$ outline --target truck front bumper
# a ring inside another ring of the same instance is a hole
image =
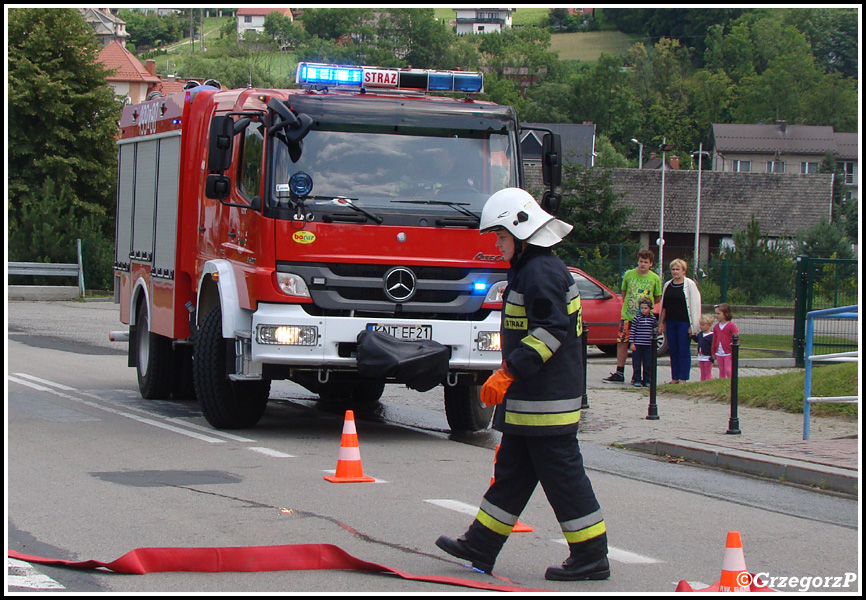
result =
[[[501,364],[501,353],[497,346],[486,350],[491,339],[498,339],[500,324],[500,313],[494,310],[482,321],[411,320],[396,318],[340,317],[318,317],[309,315],[298,305],[260,303],[252,318],[248,353],[243,369],[245,377],[260,375],[264,364],[282,365],[306,369],[325,368],[339,370],[355,370],[357,366],[355,354],[358,333],[372,326],[383,327],[398,338],[409,339],[417,335],[425,336],[451,348],[450,369],[454,371],[489,371],[498,369]]]

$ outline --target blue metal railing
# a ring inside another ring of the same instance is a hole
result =
[[[858,352],[847,352],[819,355],[813,355],[814,324],[816,319],[826,318],[839,319],[858,319],[860,313],[857,305],[812,311],[806,314],[805,371],[804,394],[804,428],[803,439],[808,441],[810,430],[810,407],[812,403],[819,402],[854,403],[859,401],[858,396],[812,397],[812,362],[859,362]]]

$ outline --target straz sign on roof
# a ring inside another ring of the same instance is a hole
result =
[[[398,85],[398,72],[394,70],[372,69],[365,69],[363,71],[363,84],[366,86],[387,87],[396,88]]]

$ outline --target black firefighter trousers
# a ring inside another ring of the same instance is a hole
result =
[[[571,556],[581,560],[595,560],[607,554],[607,537],[601,510],[588,477],[585,472],[576,433],[550,436],[526,436],[506,433],[502,435],[494,470],[494,480],[485,495],[475,520],[463,536],[472,546],[488,555],[492,564],[508,537],[535,489],[540,482],[571,550]]]

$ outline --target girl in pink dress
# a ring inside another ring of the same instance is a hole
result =
[[[715,356],[719,371],[719,378],[731,378],[731,345],[733,334],[739,334],[736,324],[732,322],[732,315],[730,307],[726,302],[715,306],[715,317],[717,321],[713,328],[712,354]]]

